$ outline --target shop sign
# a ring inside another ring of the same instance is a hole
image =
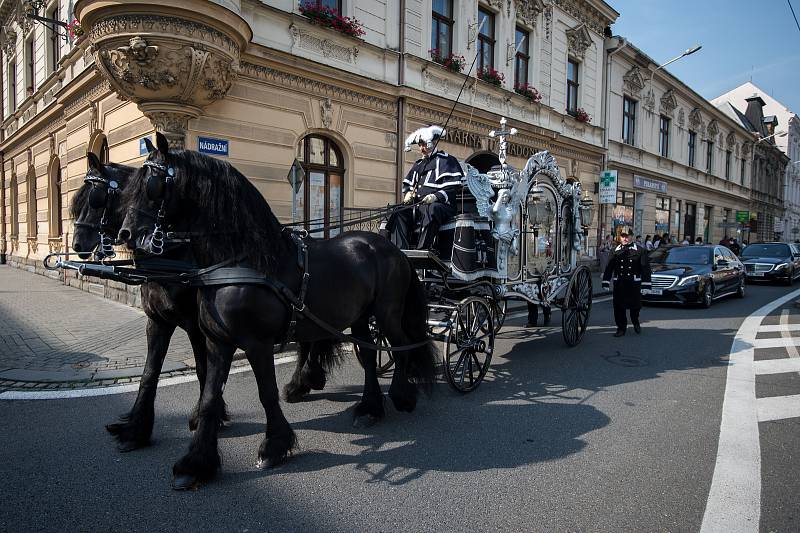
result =
[[[229,141],[225,139],[219,139],[203,137],[198,137],[198,152],[211,155],[216,155],[229,156]]]
[[[667,186],[666,182],[645,177],[636,175],[634,175],[634,187],[653,191],[663,194],[667,194]]]
[[[600,172],[599,195],[599,204],[616,204],[617,195],[618,171],[614,170],[607,171]]]
[[[736,222],[740,223],[745,224],[749,223],[750,219],[750,212],[748,211],[738,211],[737,209],[736,214]]]

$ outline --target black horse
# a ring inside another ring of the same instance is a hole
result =
[[[220,265],[243,267],[290,289],[295,295],[301,292],[303,258],[296,241],[281,226],[265,200],[252,183],[228,163],[191,151],[170,152],[165,136],[157,134],[157,146],[123,192],[123,203],[129,208],[118,238],[131,249],[150,248],[155,227],[170,223],[175,229],[206,235],[191,241],[192,254],[200,267]],[[350,327],[354,337],[370,340],[368,320],[372,315],[390,343],[396,346],[424,343],[416,348],[395,353],[395,368],[389,394],[397,410],[410,412],[415,408],[419,388],[429,389],[435,378],[436,351],[426,329],[426,296],[416,273],[403,253],[383,237],[367,232],[348,232],[332,239],[308,241],[308,288],[304,303],[316,316],[340,331]],[[221,466],[216,437],[222,409],[222,385],[230,371],[232,347],[242,347],[256,376],[260,399],[267,418],[266,433],[258,451],[259,467],[279,465],[296,446],[296,437],[280,407],[272,347],[287,336],[292,308],[277,292],[261,284],[232,284],[201,287],[199,320],[207,339],[208,369],[200,409],[200,420],[189,450],[173,467],[173,488],[187,489],[211,478]],[[355,409],[356,417],[379,418],[383,416],[383,397],[377,377],[375,352],[364,353],[365,380],[363,397]],[[299,314],[293,337],[302,342],[333,343],[331,333]]]
[[[198,323],[197,289],[183,285],[146,283],[141,286],[142,305],[148,318],[146,328],[148,352],[137,398],[130,412],[120,417],[120,421],[106,426],[107,430],[117,439],[119,449],[125,453],[149,444],[154,422],[154,404],[159,376],[175,328],[179,327],[187,333],[192,347],[200,389],[200,396],[189,421],[189,428],[195,430],[198,424],[198,415],[206,373],[206,342]],[[109,250],[101,245],[107,239],[115,239],[124,219],[125,210],[122,205],[120,195],[136,168],[114,163],[104,164],[90,151],[87,155],[89,167],[83,186],[76,192],[71,205],[71,212],[75,225],[72,247],[82,259],[88,259],[93,253],[98,260],[110,256]],[[167,258],[185,262],[191,262],[189,246],[173,242],[167,244]],[[229,420],[224,407],[221,420]]]

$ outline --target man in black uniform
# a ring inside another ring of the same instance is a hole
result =
[[[613,276],[614,283],[613,300],[614,316],[617,328],[614,337],[620,337],[625,334],[627,326],[626,309],[630,310],[631,321],[637,334],[641,332],[639,317],[641,306],[641,290],[651,288],[651,271],[647,249],[631,241],[630,234],[621,233],[622,243],[616,247],[604,272],[602,284],[604,289],[608,290]]]
[[[403,204],[420,204],[411,209],[398,210],[389,217],[383,234],[399,247],[406,249],[411,248],[413,232],[418,224],[420,228],[420,234],[416,244],[416,249],[430,249],[441,225],[456,215],[455,196],[462,186],[463,172],[457,159],[443,151],[434,150],[438,139],[446,133],[440,126],[431,126],[417,130],[405,140],[406,151],[410,151],[412,145],[417,145],[423,157],[415,162],[403,181]]]

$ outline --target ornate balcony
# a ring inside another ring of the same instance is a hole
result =
[[[168,0],[131,2],[122,0],[79,0],[75,7],[75,13],[88,34],[98,68],[121,98],[135,102],[156,128],[164,133],[175,148],[183,148],[188,121],[200,115],[204,107],[224,97],[238,73],[241,54],[253,36],[246,22],[233,12],[215,3],[201,0]]]

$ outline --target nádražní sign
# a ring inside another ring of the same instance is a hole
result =
[[[648,190],[656,192],[663,194],[667,194],[667,186],[666,182],[654,179],[648,178],[642,176],[634,175],[634,187],[636,188]]]
[[[229,155],[229,141],[225,139],[219,139],[203,137],[198,137],[198,151],[205,154],[227,156]]]

